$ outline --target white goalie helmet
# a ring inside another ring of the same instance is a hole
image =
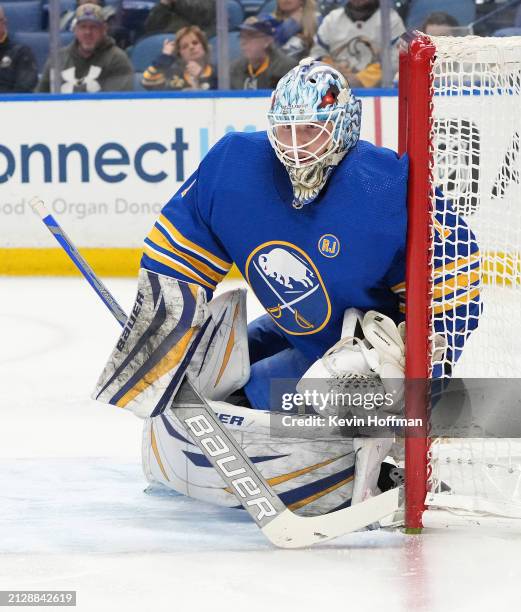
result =
[[[332,66],[307,57],[280,80],[272,96],[271,107],[268,116],[269,125],[268,136],[278,158],[287,170],[293,186],[294,196],[293,206],[299,208],[315,199],[326,182],[332,170],[358,141],[360,132],[361,103],[352,93],[344,76]]]

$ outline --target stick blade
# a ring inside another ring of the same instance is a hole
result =
[[[299,516],[287,509],[261,529],[263,533],[274,545],[283,548],[301,548],[324,542],[360,529],[369,525],[396,511],[399,507],[403,489],[402,487],[393,489],[350,507],[329,514],[313,517],[305,517]]]

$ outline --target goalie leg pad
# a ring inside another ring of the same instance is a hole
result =
[[[352,500],[352,504],[360,503],[378,494],[377,486],[381,465],[384,460],[389,453],[393,444],[393,438],[354,438],[354,448],[356,455],[356,461],[355,480]]]
[[[204,291],[199,285],[187,283],[143,269],[139,273],[137,296],[131,314],[101,375],[93,395],[94,399],[128,409],[143,418],[162,412],[170,402],[182,379],[200,336],[198,332],[207,317],[206,299]]]
[[[348,505],[352,495],[354,472],[354,456],[352,439],[337,436],[325,439],[307,439],[275,436],[270,433],[270,413],[221,402],[210,401],[211,407],[237,440],[264,477],[287,506],[298,514],[313,516],[324,514]],[[144,475],[153,486],[159,484],[196,499],[223,506],[236,507],[237,501],[220,476],[192,441],[189,435],[172,411],[167,411],[160,416],[145,420],[142,451]]]

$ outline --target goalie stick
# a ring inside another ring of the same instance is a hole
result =
[[[239,502],[250,515],[264,534],[274,545],[284,548],[305,547],[341,536],[365,527],[396,511],[401,503],[402,487],[393,489],[350,507],[319,516],[305,517],[296,515],[285,506],[233,437],[225,428],[206,401],[196,391],[186,375],[168,410],[183,423],[195,443],[224,480]],[[99,279],[39,198],[35,198],[29,203],[121,325],[125,324],[127,317],[109,291]]]

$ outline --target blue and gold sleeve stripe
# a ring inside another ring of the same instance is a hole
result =
[[[460,273],[450,278],[441,279],[433,286],[433,298],[437,300],[449,298],[458,293],[459,290],[464,289],[468,290],[469,287],[477,285],[481,279],[481,274],[479,269],[475,269]]]
[[[221,271],[216,271],[215,268],[205,263],[193,256],[173,246],[159,228],[155,226],[149,234],[145,242],[151,246],[158,247],[162,252],[172,256],[193,268],[196,273],[200,273],[209,279],[217,283],[221,281],[225,273]]]
[[[434,271],[433,280],[433,310],[434,314],[460,309],[479,298],[481,279],[481,258],[478,249],[467,257],[459,257],[457,260],[439,265]],[[399,309],[401,313],[405,313],[405,300],[406,292],[405,281],[391,287],[391,291],[398,296]],[[440,264],[440,258],[435,258],[436,263]]]
[[[459,257],[449,263],[438,257],[435,258],[434,283],[438,282],[440,278],[446,278],[450,275],[456,275],[467,271],[471,268],[479,268],[481,259],[479,249],[467,256]]]
[[[399,283],[394,285],[390,288],[393,293],[397,295],[398,299],[398,308],[401,314],[405,313],[405,309],[406,291],[405,280]]]
[[[186,238],[173,224],[165,215],[161,214],[155,226],[162,231],[162,232],[172,245],[183,250],[191,253],[209,265],[214,267],[216,270],[224,275],[231,269],[232,262],[224,260],[203,247]]]
[[[213,291],[231,267],[232,263],[224,260],[183,236],[165,216],[162,214],[146,238],[144,251],[147,257],[171,270],[174,276],[181,275]]]
[[[464,316],[468,309],[469,305],[477,302],[480,295],[480,287],[476,287],[465,291],[460,294],[456,294],[449,298],[441,301],[434,301],[433,306],[433,313],[435,314],[446,313],[453,310],[454,316]]]
[[[215,290],[217,284],[207,280],[200,275],[193,271],[190,267],[179,261],[167,253],[163,252],[156,246],[149,243],[146,238],[145,243],[144,254],[152,261],[160,264],[168,269],[172,276],[177,277],[180,275],[189,279],[190,281],[195,282],[213,291]]]
[[[391,291],[394,293],[398,294],[405,293],[405,281],[403,281],[391,287]]]
[[[460,257],[449,263],[442,263],[439,258],[435,258],[436,263],[441,263],[434,271],[433,302],[433,314],[447,313],[452,310],[455,316],[464,316],[471,304],[479,301],[482,276],[480,252],[475,242],[471,246],[472,252],[465,256]]]

